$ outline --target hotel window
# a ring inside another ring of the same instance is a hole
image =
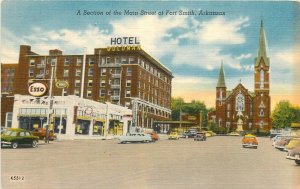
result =
[[[145,64],[143,60],[141,60],[141,67],[145,68],[144,67],[144,63]]]
[[[150,72],[153,73],[153,67],[150,66]]]
[[[76,76],[81,76],[81,69],[76,69]]]
[[[107,64],[111,63],[111,58],[110,57],[106,57],[106,62]]]
[[[220,117],[219,122],[219,127],[223,126],[222,125],[222,119]]]
[[[123,64],[127,64],[127,58],[126,57],[122,57],[121,60],[122,65]]]
[[[105,83],[106,83],[104,79],[102,79],[100,83],[101,88],[102,87],[105,87]]]
[[[30,59],[30,66],[35,66],[35,60],[34,59]]]
[[[260,111],[259,116],[262,117],[264,116],[264,109],[262,108],[260,108]]]
[[[157,70],[155,68],[154,70],[154,74],[156,77],[157,73]]]
[[[100,89],[100,97],[105,97],[105,90],[104,89]]]
[[[226,122],[226,127],[229,128],[230,126],[230,122]]]
[[[125,92],[125,97],[130,97],[131,95],[131,90],[130,89],[126,89]]]
[[[75,80],[75,87],[80,87],[81,81],[79,80]]]
[[[112,80],[110,78],[109,80],[109,85],[113,84],[112,83]]]
[[[80,96],[80,92],[79,89],[75,89],[74,91],[74,95],[79,96]]]
[[[92,95],[92,90],[87,90],[87,97],[91,97]]]
[[[108,90],[108,94],[110,97],[111,94],[111,90]]]
[[[33,77],[34,75],[34,70],[33,69],[29,69],[29,77]]]
[[[148,80],[149,84],[151,82],[151,76],[149,75]],[[150,86],[151,85],[149,85],[149,86]]]
[[[69,66],[70,64],[69,58],[65,58],[64,61],[64,66]]]
[[[93,85],[93,80],[88,80],[88,87],[92,87]]]
[[[102,68],[104,69],[101,69],[101,76],[106,76],[106,68]]]
[[[129,64],[133,64],[134,62],[134,57],[129,57]]]
[[[146,64],[145,65],[146,70],[149,70],[149,66],[150,65]]]
[[[155,86],[158,87],[158,80],[155,80]]]
[[[227,118],[230,118],[230,113],[231,112],[227,111]]]
[[[249,123],[249,129],[253,128],[252,127],[252,123]]]
[[[140,70],[139,74],[141,77],[142,73],[142,70]]]
[[[45,59],[47,58],[42,58],[41,61],[41,65],[45,65],[46,61]]]
[[[130,87],[131,85],[131,81],[132,80],[128,79],[126,81],[126,87]]]
[[[88,76],[93,76],[94,71],[93,68],[89,68],[88,71]]]
[[[63,76],[66,77],[70,76],[69,75],[69,71],[70,70],[66,69],[65,68]]]
[[[77,61],[76,64],[77,66],[81,66],[82,62],[82,61],[81,57],[77,57]]]
[[[131,67],[127,67],[126,74],[127,76],[131,76],[132,74],[132,68]]]
[[[93,66],[94,64],[94,58],[92,57],[90,58],[89,59],[89,66]]]
[[[51,58],[50,60],[51,66],[55,66],[56,65],[57,59],[55,58]]]

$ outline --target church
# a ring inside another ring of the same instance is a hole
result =
[[[266,40],[263,21],[261,21],[259,41],[258,53],[255,59],[254,72],[254,92],[250,91],[246,88],[245,88],[241,82],[232,90],[227,90],[225,79],[224,68],[222,63],[216,88],[216,98],[215,111],[209,113],[208,118],[218,127],[222,127],[226,132],[235,131],[240,132],[244,131],[261,132],[265,132],[271,130],[270,106],[271,108],[270,89],[270,61],[266,49]]]

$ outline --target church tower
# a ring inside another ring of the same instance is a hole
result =
[[[226,106],[225,102],[226,96],[226,90],[227,88],[225,82],[225,77],[223,65],[223,62],[222,62],[219,74],[219,77],[218,82],[216,88],[216,124],[221,127],[221,126],[225,126],[225,111]]]
[[[270,89],[270,82],[269,77],[270,65],[270,61],[267,55],[267,46],[263,22],[261,19],[260,34],[259,39],[258,54],[255,60],[254,73],[254,89],[255,95],[253,103],[253,122],[255,128],[259,131],[265,131],[271,129],[270,114],[270,95],[269,97]]]

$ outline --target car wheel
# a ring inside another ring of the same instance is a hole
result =
[[[32,147],[35,148],[38,146],[37,140],[36,142],[35,139],[32,143]]]
[[[295,163],[298,165],[300,165],[300,160],[295,160]]]
[[[187,138],[188,138],[188,136],[184,137]]]
[[[17,142],[13,142],[11,145],[13,149],[16,149],[18,147],[18,143]]]

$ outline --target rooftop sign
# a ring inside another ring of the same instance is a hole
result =
[[[107,47],[107,51],[124,51],[137,50],[141,50],[141,47],[140,42],[138,37],[113,37],[112,39],[111,37],[110,44],[110,45],[112,45]]]

